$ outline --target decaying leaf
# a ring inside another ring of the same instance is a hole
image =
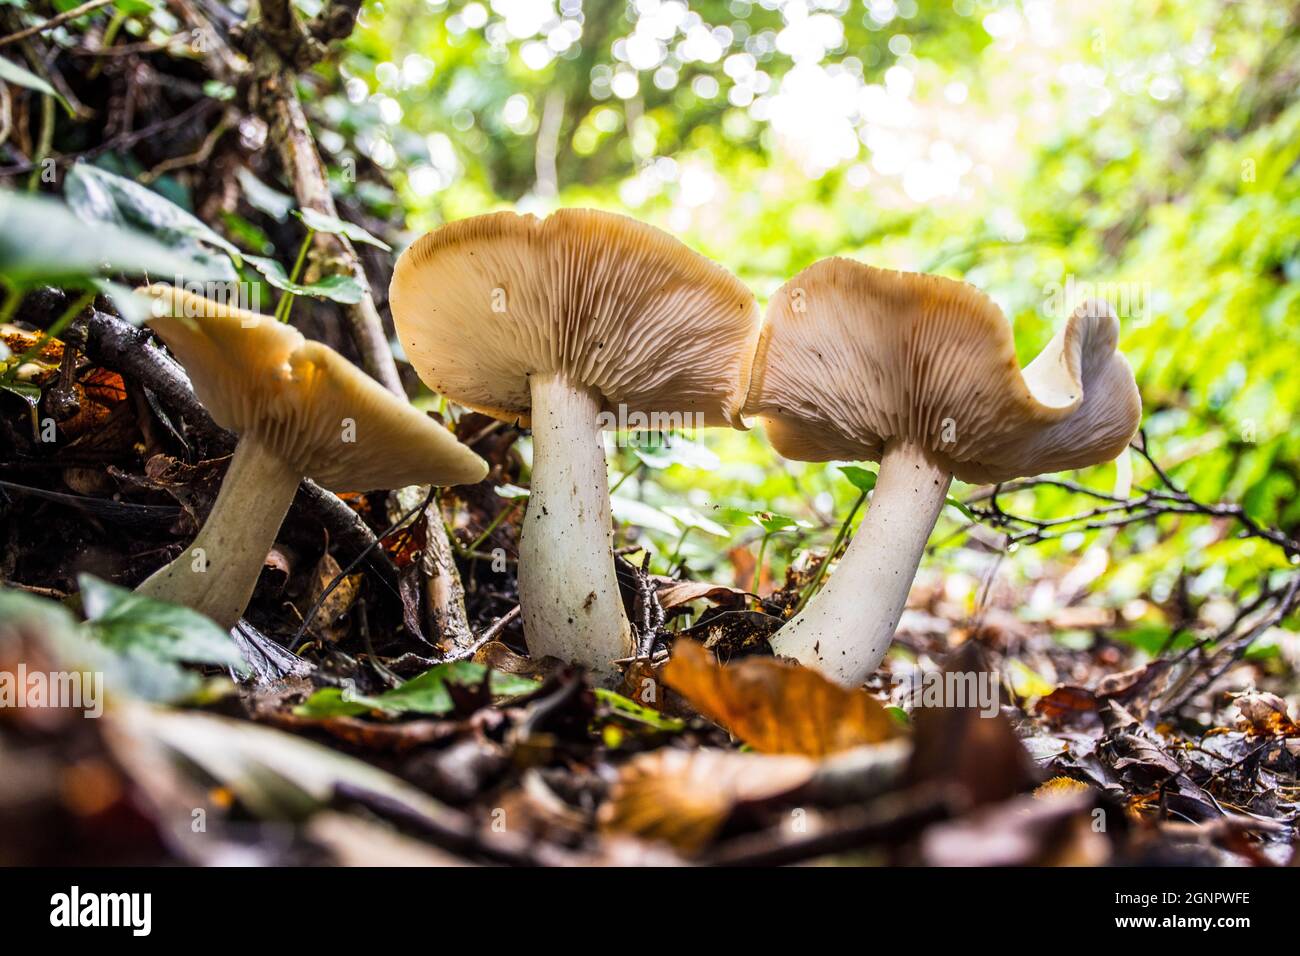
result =
[[[1243,694],[1237,697],[1234,703],[1240,715],[1238,723],[1242,730],[1252,734],[1266,736],[1289,736],[1300,735],[1300,727],[1289,715],[1286,702],[1279,697],[1270,693],[1257,692]]]
[[[344,576],[324,599],[311,622],[312,629],[332,642],[336,642],[346,635],[346,629],[338,623],[355,603],[364,576],[360,573]],[[310,579],[310,586],[301,602],[301,610],[306,615],[340,574],[341,568],[328,550],[323,553]]]
[[[707,844],[738,807],[779,797],[799,789],[812,779],[817,765],[812,759],[792,755],[778,756],[710,750],[689,751],[667,748],[637,756],[622,768],[611,799],[602,809],[601,822],[604,829],[635,834],[644,838],[667,842],[686,853],[694,852]]]
[[[729,586],[710,582],[694,581],[681,581],[657,578],[655,582],[660,605],[666,610],[698,600],[704,599],[716,604],[722,604],[743,601],[748,592]]]
[[[663,673],[664,682],[688,700],[702,714],[716,722],[757,751],[768,754],[794,754],[819,757],[864,744],[881,742],[895,735],[896,726],[881,704],[863,691],[841,687],[812,670],[785,664],[770,658],[751,658],[726,667],[718,664],[711,653],[695,642],[681,637],[674,644],[672,656]]]

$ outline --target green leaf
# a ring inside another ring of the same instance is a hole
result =
[[[322,298],[345,304],[355,304],[365,297],[366,291],[354,277],[347,275],[332,275],[310,285],[290,281],[283,267],[274,259],[259,256],[245,255],[244,260],[259,271],[271,286],[291,294]]]
[[[129,15],[144,15],[162,7],[160,0],[114,0],[114,6],[123,13]]]
[[[194,260],[178,254],[150,237],[109,223],[100,224],[91,230],[62,203],[48,197],[0,191],[0,275],[21,287],[41,284],[72,286],[106,273],[151,274],[164,276],[187,275],[206,275]]]
[[[84,608],[93,634],[105,645],[120,652],[139,652],[162,661],[212,664],[231,668],[241,675],[247,674],[249,669],[229,634],[207,617],[190,609],[145,597],[83,573],[78,579]]]
[[[725,538],[729,536],[729,532],[726,528],[702,515],[689,507],[671,506],[664,506],[661,510],[675,520],[684,528],[690,528],[702,531],[712,536]]]
[[[269,216],[278,222],[283,222],[295,206],[293,198],[265,184],[242,165],[236,174],[245,198],[251,206]]]
[[[391,252],[391,246],[373,235],[361,227],[334,217],[326,215],[315,210],[308,208],[293,212],[306,226],[316,232],[346,236],[353,241],[365,243]]]
[[[60,103],[70,116],[75,116],[75,112],[66,99],[61,95],[45,80],[21,66],[0,56],[0,80],[35,91],[54,98]]]
[[[762,528],[768,535],[798,528],[805,528],[809,527],[807,522],[785,515],[768,511],[763,511],[748,515],[751,521]]]
[[[238,265],[243,254],[237,247],[190,213],[158,193],[129,179],[113,174],[84,162],[74,165],[67,178],[65,192],[69,206],[85,222],[95,224],[106,222],[121,226],[133,226],[168,244],[204,243],[223,251]],[[237,276],[227,265],[221,278],[233,279]]]
[[[612,715],[659,730],[670,732],[679,732],[685,728],[685,722],[679,719],[665,716],[656,710],[642,705],[616,692],[602,688],[596,688],[594,692],[598,701],[608,707]]]
[[[856,465],[844,465],[839,469],[850,482],[861,492],[866,493],[872,491],[877,483],[878,477],[877,473]]]
[[[704,446],[677,435],[650,442],[640,443],[631,445],[633,454],[643,463],[650,468],[663,469],[674,465],[705,470],[714,470],[721,464],[718,456]]]
[[[445,714],[453,710],[454,702],[447,685],[475,686],[482,682],[489,669],[483,665],[470,661],[458,661],[438,665],[393,689],[375,696],[349,695],[336,688],[327,688],[317,691],[295,710],[296,714],[309,717],[352,716],[375,710],[399,713]],[[497,671],[490,671],[489,688],[493,696],[509,698],[522,696],[535,691],[539,685],[536,681]]]
[[[616,521],[672,535],[679,534],[678,524],[661,510],[637,500],[617,495],[610,498],[612,514]]]

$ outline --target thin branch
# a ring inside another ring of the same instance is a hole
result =
[[[42,22],[9,35],[0,38],[0,47],[20,41],[48,30],[114,2],[114,0],[90,0],[74,8],[54,16]]]

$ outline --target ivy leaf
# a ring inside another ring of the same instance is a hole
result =
[[[354,277],[349,275],[331,275],[314,283],[306,284],[291,281],[278,261],[267,257],[244,255],[245,261],[259,271],[271,286],[291,294],[326,299],[344,304],[356,304],[365,297],[366,291]]]
[[[773,534],[798,528],[805,528],[809,527],[808,523],[786,515],[768,511],[759,511],[748,516],[751,521],[762,528],[766,534]]]
[[[75,112],[66,99],[61,95],[45,80],[21,66],[0,56],[0,80],[35,91],[54,98],[60,103],[70,116],[76,116]]]
[[[291,197],[265,184],[246,168],[242,166],[236,174],[245,198],[251,206],[269,216],[278,222],[283,222],[293,209],[294,201]]]
[[[664,512],[657,508],[640,501],[618,495],[614,495],[610,497],[612,514],[616,521],[622,524],[628,524],[672,535],[679,534],[678,524]]]
[[[597,700],[608,708],[612,716],[619,717],[635,723],[651,727],[658,730],[669,732],[679,732],[685,728],[685,722],[680,719],[668,717],[653,709],[640,704],[616,692],[602,688],[596,688],[594,692]]]
[[[683,529],[688,528],[699,530],[716,537],[724,538],[729,537],[729,531],[721,525],[700,514],[691,508],[678,506],[663,506],[662,511],[680,524]]]
[[[94,636],[108,647],[122,653],[136,652],[166,662],[206,663],[231,668],[241,675],[248,674],[248,668],[229,634],[207,617],[190,609],[146,597],[108,583],[87,574],[78,577],[84,608]]]
[[[485,674],[489,674],[489,689],[494,696],[512,698],[534,692],[539,685],[533,680],[489,669],[484,665],[469,660],[440,664],[392,689],[378,695],[349,695],[337,688],[327,688],[317,691],[295,710],[296,715],[309,717],[354,716],[375,710],[397,713],[417,713],[439,715],[450,712],[455,704],[447,685],[473,686],[482,683]]]
[[[224,252],[238,265],[243,255],[236,246],[193,215],[160,194],[127,178],[116,175],[84,162],[74,165],[67,178],[65,192],[69,206],[85,222],[95,224],[105,222],[142,229],[168,245],[187,241],[207,244]],[[232,279],[237,278],[228,265],[221,278]]]
[[[300,219],[306,226],[316,232],[345,236],[355,242],[365,243],[379,248],[385,251],[391,251],[391,246],[359,226],[319,212],[313,209],[308,208],[294,211],[293,215]]]
[[[705,470],[715,470],[720,464],[720,459],[712,451],[697,443],[678,435],[632,445],[632,452],[642,463],[651,468],[664,469],[674,465]]]
[[[0,190],[0,274],[19,286],[43,284],[73,286],[107,273],[178,275],[206,275],[205,265],[176,252],[149,236],[109,223],[100,223],[92,230],[63,203],[45,196],[31,196]]]
[[[849,481],[864,494],[874,489],[878,479],[877,473],[856,465],[840,466],[840,470]]]

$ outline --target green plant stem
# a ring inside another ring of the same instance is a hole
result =
[[[4,305],[0,309],[0,324],[8,323],[16,312],[25,294],[24,290],[5,280],[3,280],[3,288],[6,294]]]
[[[816,592],[829,565],[834,558],[846,536],[855,516],[867,498],[868,493],[864,491],[860,493],[849,514],[839,528],[836,536],[828,553],[817,569],[813,579],[805,590],[796,609],[796,613],[802,610],[812,596]]]
[[[642,466],[638,464],[623,474],[614,485],[610,488],[609,495],[612,496],[621,486],[626,480],[638,472]]]
[[[761,542],[758,554],[751,587],[751,591],[757,598],[765,552],[768,541],[770,537],[770,533],[765,530]]]
[[[694,526],[686,526],[677,540],[675,548],[668,562],[668,573],[671,575],[680,555],[681,550],[688,535]]]
[[[55,117],[55,98],[46,94],[41,101],[41,125],[38,143],[31,159],[33,169],[27,187],[29,192],[35,192],[39,187],[43,171],[43,164],[52,147]]]
[[[94,301],[96,294],[93,290],[85,293],[70,306],[55,322],[39,335],[36,341],[6,370],[3,380],[7,383],[11,381],[18,368],[39,354],[49,340],[57,337],[69,323]]]
[[[462,549],[462,553],[470,553],[477,552],[479,548],[502,522],[516,510],[520,499],[516,499],[498,513],[480,535],[469,545]]]
[[[305,238],[299,249],[296,260],[289,277],[289,283],[298,283],[307,255],[316,231],[308,227]],[[277,306],[275,317],[279,322],[288,322],[293,303],[296,296],[292,292],[285,290]]]

